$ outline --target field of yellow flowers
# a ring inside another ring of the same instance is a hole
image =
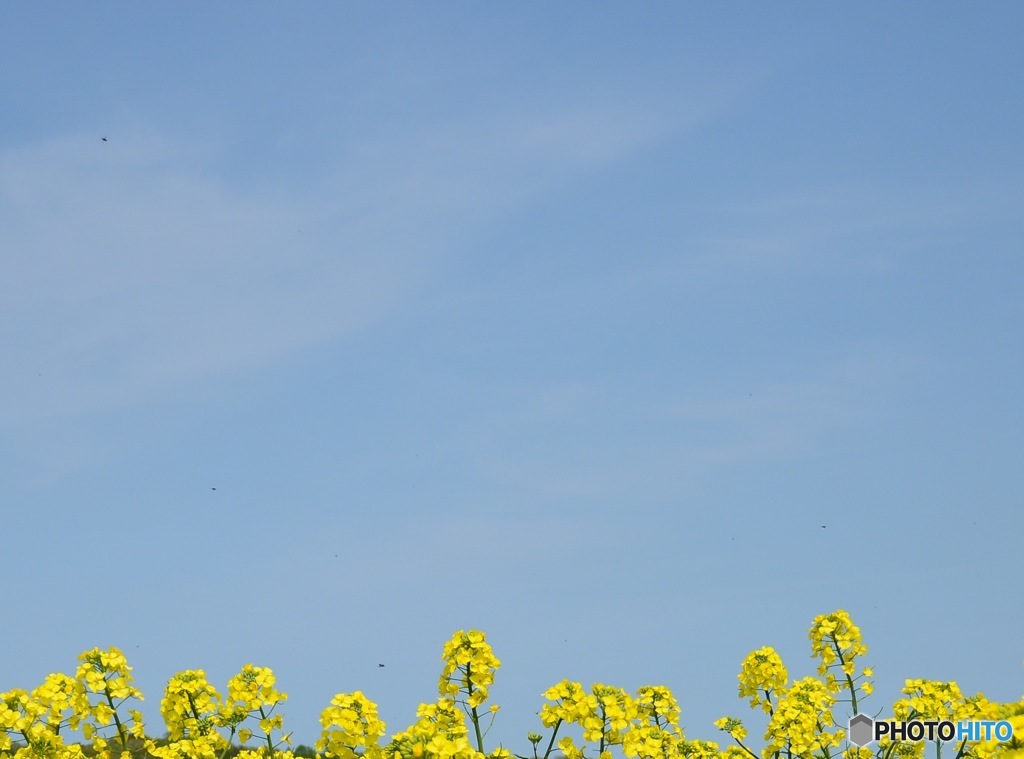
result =
[[[485,737],[499,709],[487,699],[500,663],[481,631],[459,631],[444,645],[438,701],[420,705],[414,724],[385,740],[386,726],[379,718],[377,706],[359,691],[337,694],[323,711],[316,753],[327,759],[609,759],[872,759],[917,759],[929,752],[944,759],[1024,759],[1024,701],[1007,704],[992,703],[980,694],[965,698],[955,683],[909,680],[888,717],[899,720],[1008,720],[1015,736],[1009,741],[914,742],[885,740],[860,748],[849,743],[842,723],[863,711],[863,701],[872,694],[873,669],[861,665],[866,649],[860,632],[845,611],[816,617],[809,631],[812,655],[818,661],[817,675],[791,682],[780,656],[769,646],[752,652],[744,659],[739,676],[739,696],[767,716],[768,724],[759,746],[752,745],[741,719],[726,715],[715,723],[722,735],[720,742],[688,738],[679,723],[680,709],[674,694],[663,685],[642,686],[634,695],[612,685],[560,681],[545,692],[538,730],[525,737],[531,748],[523,755],[502,747],[486,748]],[[229,680],[222,694],[199,669],[179,672],[168,683],[159,707],[166,729],[147,730],[138,707],[143,695],[134,687],[131,669],[121,651],[112,648],[82,652],[74,676],[56,672],[32,691],[15,689],[0,693],[0,759],[149,759],[294,759],[290,736],[285,732],[281,707],[286,699],[269,668],[249,665]]]

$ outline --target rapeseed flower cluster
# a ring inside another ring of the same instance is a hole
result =
[[[543,695],[550,703],[543,705],[540,714],[540,718],[545,727],[554,727],[561,722],[580,725],[585,729],[599,729],[600,723],[597,717],[597,699],[586,691],[581,683],[564,680],[545,691]]]
[[[25,703],[30,704],[38,719],[58,733],[65,724],[73,730],[78,728],[81,721],[91,711],[86,689],[80,681],[62,673],[55,673],[47,676],[42,684],[36,688]],[[68,717],[63,716],[67,713]]]
[[[993,719],[1010,721],[1013,729],[1013,738],[1008,742],[986,741],[979,742],[975,748],[978,759],[1024,759],[1024,697],[1020,701],[1002,705],[996,707],[996,714]]]
[[[241,726],[248,720],[256,721],[262,733],[263,745],[256,749],[246,749],[238,754],[238,758],[271,756],[288,757],[291,752],[278,750],[290,742],[290,736],[286,735],[276,742],[272,731],[283,729],[283,715],[273,713],[277,706],[288,698],[277,690],[275,677],[271,669],[248,664],[228,681],[226,699],[210,684],[202,670],[188,670],[177,674],[169,682],[160,707],[168,729],[169,744],[149,752],[160,759],[222,759],[230,748],[232,740],[236,735],[243,745],[253,738],[253,729]]]
[[[213,759],[226,750],[230,742],[216,729],[224,724],[221,712],[221,696],[208,681],[203,670],[186,670],[173,676],[166,687],[164,696],[161,702],[161,712],[168,730],[169,743],[165,746],[152,749],[152,753],[160,759]]]
[[[598,706],[597,734],[592,730],[584,734],[585,740],[599,740],[601,752],[607,747],[621,744],[624,732],[630,727],[637,716],[638,712],[634,699],[623,689],[602,684],[595,684],[591,689]]]
[[[739,679],[739,696],[748,700],[750,708],[759,709],[769,716],[761,756],[767,759],[819,756],[823,759],[832,759],[832,750],[845,740],[845,730],[836,730],[833,709],[843,689],[850,689],[853,714],[857,713],[856,682],[872,676],[871,668],[866,668],[855,678],[855,658],[867,653],[860,632],[844,610],[815,618],[809,632],[812,657],[820,660],[817,669],[818,678],[806,677],[789,685],[788,672],[777,652],[768,646],[752,651],[742,662]],[[735,744],[722,755],[757,759],[757,755],[745,745],[748,732],[740,719],[727,715],[716,721],[714,725],[731,736]],[[867,755],[848,750],[846,759],[868,759]],[[859,689],[863,696],[871,693],[871,683],[863,682]],[[844,678],[841,683],[836,671]]]
[[[545,737],[529,733],[534,759],[616,759],[631,759],[924,759],[926,743],[884,742],[859,749],[847,743],[833,713],[839,703],[849,703],[855,715],[861,699],[871,694],[872,670],[859,662],[867,650],[859,631],[845,611],[816,617],[809,633],[813,658],[818,659],[817,674],[791,683],[777,651],[767,646],[752,652],[742,661],[738,696],[768,716],[761,751],[747,746],[748,730],[736,716],[722,717],[713,724],[731,738],[733,746],[687,739],[680,724],[680,705],[665,686],[643,686],[633,695],[613,685],[597,683],[588,688],[565,679],[545,691],[539,718],[550,734],[542,754],[537,751]],[[220,694],[201,669],[179,672],[169,680],[159,707],[168,732],[159,744],[146,737],[142,718],[133,701],[142,700],[122,651],[114,648],[83,652],[74,676],[51,674],[34,691],[12,690],[0,693],[0,759],[225,759],[229,751],[238,751],[236,759],[294,759],[279,708],[286,700],[269,668],[245,665]],[[444,647],[438,701],[418,707],[416,722],[381,745],[386,731],[375,704],[360,691],[336,695],[321,715],[321,734],[315,746],[323,759],[524,759],[502,747],[485,754],[480,708],[487,702],[499,663],[481,631],[458,631]],[[1010,742],[976,741],[944,749],[936,744],[935,759],[1024,759],[1024,702],[997,705],[980,694],[966,697],[955,683],[909,679],[893,709],[894,720],[1010,720],[1016,736]],[[78,730],[92,745],[71,743],[67,734]],[[248,746],[256,729],[261,734],[256,748]],[[489,707],[492,723],[498,706]]]
[[[67,724],[62,711],[54,713],[52,703],[41,693],[43,685],[31,694],[21,688],[0,693],[0,756],[12,756],[18,759],[83,759],[82,747],[76,745],[66,746],[59,733],[61,728]],[[12,753],[14,738],[18,738],[21,747]],[[50,675],[48,681],[58,676]]]
[[[995,718],[999,713],[999,706],[990,702],[981,694],[966,698],[956,682],[942,682],[919,679],[907,679],[901,692],[907,697],[894,702],[894,720],[950,720],[954,721]]]
[[[631,759],[667,759],[680,756],[686,742],[679,724],[679,706],[672,692],[664,686],[642,686],[633,697],[623,689],[599,683],[593,685],[588,693],[579,682],[563,680],[543,693],[549,703],[544,704],[539,715],[543,725],[552,729],[552,736],[545,757],[549,755],[559,729],[564,725],[576,725],[581,729],[584,743],[578,744],[570,735],[558,740],[557,746],[566,759],[581,759],[587,757],[588,741],[597,743],[597,759],[610,759],[612,747],[621,746],[622,753]]]
[[[439,684],[439,694],[457,700],[462,696],[465,700],[465,704],[471,709],[479,706],[488,698],[488,690],[501,663],[495,656],[483,633],[475,630],[457,632],[445,645],[442,656],[444,664]]]
[[[787,689],[788,673],[781,658],[772,647],[764,647],[750,653],[743,661],[739,677],[739,694],[741,698],[748,698],[751,708],[760,707],[766,713],[770,714],[773,709],[772,695]]]
[[[330,759],[355,759],[359,756],[363,756],[367,759],[381,759],[382,751],[379,745],[379,739],[385,734],[386,724],[379,719],[377,706],[359,691],[349,694],[337,694],[321,715],[322,734],[316,745],[317,750],[324,753]]]
[[[679,727],[679,720],[681,712],[679,705],[673,694],[666,686],[644,686],[638,689],[635,704],[637,712],[637,716],[655,727]]]
[[[477,630],[457,631],[444,647],[442,657],[444,664],[439,682],[439,694],[443,699],[450,698],[463,708],[473,725],[477,750],[483,754],[483,737],[486,732],[481,726],[481,719],[478,709],[487,699],[490,687],[501,662],[494,654],[483,633]],[[491,725],[499,707],[492,704],[490,708]]]
[[[680,710],[678,703],[671,691],[666,686],[644,686],[638,689],[634,702],[636,712],[635,725],[623,735],[622,750],[626,757],[638,759],[671,759],[681,757],[685,740],[683,731],[679,724]]]
[[[649,724],[647,725],[637,725],[625,733],[622,743],[622,749],[625,756],[631,759],[670,759],[681,756],[681,744],[683,739],[681,730],[676,727],[668,727],[664,728]]]
[[[874,686],[870,680],[874,671],[868,667],[863,668],[860,675],[856,674],[857,665],[856,659],[867,653],[860,630],[852,621],[849,614],[841,609],[830,614],[816,616],[809,632],[812,648],[812,656],[820,660],[817,671],[819,675],[825,677],[826,686],[833,694],[839,694],[844,690],[848,691],[854,714],[858,713],[858,689],[863,696],[871,695]]]
[[[283,730],[283,714],[274,713],[277,707],[287,699],[287,695],[277,690],[275,676],[270,668],[246,664],[240,672],[229,680],[227,700],[222,713],[230,720],[235,720],[237,725],[242,719],[250,717],[257,721],[267,748],[272,753],[282,744],[290,744],[290,735],[284,735],[280,742],[274,743],[272,736],[273,730]],[[239,728],[238,734],[242,742],[246,744],[253,734],[248,728]]]
[[[443,697],[433,704],[421,704],[417,712],[418,720],[406,730],[395,735],[383,750],[384,759],[478,759],[482,754],[474,749],[470,743],[464,716],[452,698]]]
[[[0,739],[7,742],[0,742],[0,750],[6,751],[10,749],[10,734],[15,733],[21,733],[31,725],[35,717],[30,706],[32,702],[28,692],[21,689],[14,689],[0,694],[0,728],[2,732]],[[45,712],[45,708],[41,711]]]
[[[186,670],[173,676],[166,687],[164,696],[161,702],[161,712],[171,739],[207,732],[209,727],[215,725],[221,699],[215,688],[209,683],[203,670]]]
[[[272,669],[246,664],[240,672],[228,681],[228,702],[231,708],[248,713],[272,710],[287,699],[287,695],[280,692],[275,688],[276,679]]]
[[[129,753],[129,736],[145,740],[145,729],[140,710],[128,708],[128,720],[122,720],[118,709],[131,699],[141,701],[143,697],[140,691],[134,687],[130,668],[122,651],[112,646],[107,649],[95,648],[80,654],[75,680],[82,686],[84,698],[76,699],[71,705],[77,715],[72,719],[81,721],[84,736],[92,741],[93,750],[103,759],[110,759],[113,755],[113,748],[109,745],[116,735],[122,757]],[[96,702],[92,701],[89,696],[96,696]]]
[[[131,670],[121,650],[96,648],[81,654],[75,677],[60,673],[51,674],[31,693],[19,689],[0,694],[0,756],[13,756],[19,759],[73,759],[84,755],[82,747],[76,744],[68,745],[61,734],[62,729],[81,730],[86,739],[92,741],[93,754],[102,759],[114,756],[110,741],[115,730],[121,756],[127,755],[130,737],[144,738],[144,728],[140,711],[130,708],[124,718],[116,711],[131,699],[141,700],[142,695],[132,684]]]
[[[477,709],[486,701],[500,663],[481,631],[458,631],[444,646],[442,658],[444,664],[439,681],[439,700],[431,704],[421,704],[417,712],[417,721],[406,730],[395,734],[384,747],[379,742],[385,731],[385,723],[379,719],[376,705],[361,693],[337,694],[321,715],[322,732],[316,747],[330,759],[484,759],[482,722]],[[493,759],[512,759],[509,751],[500,748],[488,755]],[[476,747],[472,746],[466,719],[468,715],[474,728]],[[499,707],[492,705],[490,711],[492,719]]]
[[[45,724],[36,722],[23,731],[21,735],[24,745],[11,755],[17,759],[84,759],[85,755],[80,745],[76,744],[67,745],[59,734],[47,728]],[[8,743],[8,747],[0,755],[8,756],[7,752],[11,747]]]
[[[807,756],[815,752],[825,753],[829,747],[838,746],[846,734],[841,729],[831,733],[826,730],[835,725],[831,709],[836,700],[834,696],[821,681],[813,677],[806,677],[794,683],[780,698],[769,722],[765,737],[768,743],[761,755],[766,759],[784,751],[787,756]]]
[[[920,720],[949,720],[955,722],[978,719],[999,719],[1002,707],[989,701],[981,694],[965,698],[956,682],[929,681],[922,679],[907,679],[901,692],[906,696],[893,704],[893,719],[901,721]],[[924,756],[926,747],[925,742],[895,742],[884,738],[880,743],[880,750],[895,753],[904,759],[918,759]],[[987,758],[1005,749],[995,741],[981,741],[959,746],[959,753],[976,759]]]
[[[718,729],[727,733],[741,746],[747,735],[747,731],[740,719],[730,716],[726,716],[715,721],[714,724]]]
[[[720,759],[721,752],[717,743],[709,741],[699,740],[684,740],[679,745],[679,754],[686,759]]]

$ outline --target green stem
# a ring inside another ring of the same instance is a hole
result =
[[[832,759],[829,751],[827,746],[822,746],[823,755],[824,759]],[[819,734],[824,733],[824,727],[820,721],[821,720],[816,720],[816,728]]]
[[[752,750],[745,745],[739,740],[733,737],[737,744],[745,751],[754,759],[762,759],[755,754]]]
[[[474,705],[471,709],[472,719],[474,725],[478,750],[480,753],[484,753],[483,744],[483,738],[480,727],[478,714],[477,713],[477,709]]]
[[[192,693],[186,693],[187,700],[192,711],[192,717],[196,720],[198,725],[200,717],[199,711],[195,703],[194,698]]]
[[[556,736],[561,724],[564,720],[560,717],[555,724],[550,740],[544,755],[542,759],[549,759],[549,755],[554,745]]]
[[[113,717],[114,721],[122,747],[122,751],[128,751],[127,738],[125,731],[119,717],[110,692],[109,686],[105,681],[104,691],[107,701],[113,712]]]
[[[483,742],[483,738],[480,727],[479,718],[477,711],[476,706],[472,706],[470,709],[471,718],[474,726],[477,743],[477,748],[480,753],[484,753]],[[467,687],[467,703],[472,702],[473,688],[471,678],[471,664],[467,663],[465,668]]]
[[[844,675],[846,678],[849,690],[851,694],[851,704],[854,716],[858,715],[858,710],[856,690],[851,675],[846,673],[844,669]],[[833,646],[839,659],[841,667],[845,665],[842,651],[839,646],[834,633],[831,635]]]
[[[225,759],[226,755],[231,747],[231,742],[234,736],[236,731],[236,727],[232,726],[230,729],[230,733],[226,743],[225,747],[220,755],[219,759]]]
[[[271,737],[270,730],[265,733],[268,749],[269,755],[271,758],[275,756],[274,746],[272,742]],[[263,707],[261,704],[259,707],[259,712],[262,720],[266,720],[268,716],[264,711]]]

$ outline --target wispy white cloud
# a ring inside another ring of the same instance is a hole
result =
[[[709,210],[710,227],[723,226],[723,232],[704,232],[692,242],[704,262],[749,268],[832,264],[863,272],[887,272],[900,265],[901,256],[943,244],[952,230],[979,219],[1007,213],[999,197],[1003,188],[979,187],[975,193],[965,194],[962,187],[922,186],[910,182],[895,184],[833,184],[796,191],[771,193],[745,201],[726,204]]]
[[[671,402],[665,411],[682,424],[696,424],[700,431],[688,437],[686,463],[690,467],[706,467],[794,459],[813,453],[815,445],[838,429],[884,423],[893,390],[905,381],[907,376],[922,368],[919,360],[889,348],[872,348],[853,351],[845,357],[802,378],[759,385],[744,393]]]
[[[7,375],[6,397],[18,400],[2,406],[2,418],[9,422],[74,412],[88,412],[137,400],[176,380],[212,374],[247,365],[310,341],[358,328],[389,293],[391,282],[359,252],[336,256],[323,233],[304,240],[299,229],[307,217],[299,202],[241,194],[204,175],[180,169],[176,158],[182,149],[155,149],[143,160],[137,146],[112,147],[105,158],[94,155],[100,148],[79,139],[4,158],[5,196],[13,223],[5,224],[2,299],[3,343],[16,371]],[[32,394],[41,374],[54,394]],[[90,156],[76,161],[74,150]]]
[[[477,438],[475,465],[481,476],[494,482],[496,492],[528,493],[532,503],[629,503],[637,498],[658,499],[699,487],[703,477],[739,467],[801,460],[816,453],[817,447],[840,432],[887,425],[894,398],[909,377],[925,369],[919,360],[887,347],[856,349],[835,363],[807,370],[804,376],[746,387],[739,392],[714,392],[697,386],[682,397],[669,397],[664,389],[647,399],[626,389],[599,385],[557,387],[538,392],[535,400],[519,403],[516,411],[488,417]]]
[[[92,134],[11,149],[0,156],[0,340],[10,369],[0,381],[0,424],[26,424],[71,413],[90,413],[154,399],[173,383],[254,366],[297,349],[334,340],[370,325],[394,307],[444,250],[475,224],[533,194],[625,156],[673,126],[642,113],[581,110],[505,120],[465,121],[378,139],[356,147],[323,181],[298,193],[236,186],[217,176],[217,148],[144,130],[123,130],[107,143]]]

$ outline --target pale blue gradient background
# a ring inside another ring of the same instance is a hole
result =
[[[360,689],[379,703],[391,733],[411,723],[417,703],[435,698],[441,645],[457,628],[483,628],[504,664],[491,694],[505,708],[489,739],[525,753],[543,690],[564,677],[627,687],[665,683],[678,695],[688,736],[719,740],[715,717],[754,715],[736,697],[736,672],[750,649],[775,645],[797,678],[813,671],[806,632],[814,616],[845,607],[864,630],[879,686],[867,709],[886,709],[906,677],[948,679],[1002,701],[1024,694],[1021,639],[1024,266],[1024,6],[1014,2],[901,4],[315,3],[137,4],[7,3],[0,12],[0,443],[4,625],[0,690],[32,686],[91,646],[122,646],[135,668],[154,727],[163,686],[176,670],[201,666],[220,687],[247,661],[272,666],[289,695],[285,724],[308,744],[333,693]]]

